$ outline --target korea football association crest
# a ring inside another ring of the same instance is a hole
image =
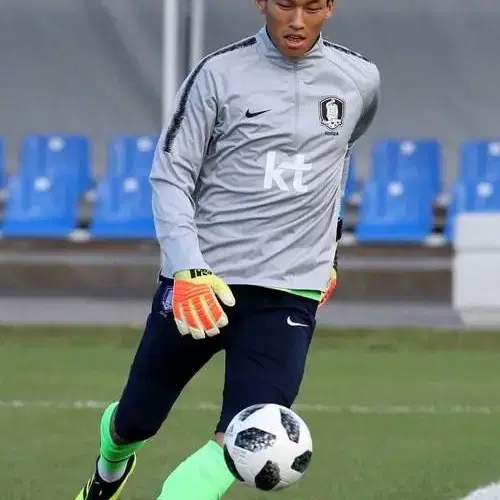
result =
[[[337,97],[328,97],[321,100],[319,104],[319,109],[320,121],[322,125],[332,131],[337,129],[344,123],[345,106],[345,102],[341,99]]]

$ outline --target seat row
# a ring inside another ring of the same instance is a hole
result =
[[[7,200],[1,230],[3,237],[35,237],[60,238],[69,236],[78,226],[80,202],[94,190],[94,199],[89,230],[91,237],[107,239],[114,238],[154,238],[154,230],[151,203],[151,189],[148,179],[157,139],[153,136],[119,136],[109,142],[106,170],[100,178],[94,179],[92,175],[91,142],[85,136],[49,136],[36,134],[26,137],[21,145],[19,170],[6,181]]]
[[[77,227],[80,201],[92,190],[95,195],[89,229],[90,237],[106,239],[117,238],[153,238],[154,234],[151,206],[151,189],[148,178],[157,140],[157,136],[118,136],[109,141],[106,168],[101,178],[94,179],[92,173],[91,142],[86,136],[34,134],[26,137],[20,147],[19,167],[16,173],[7,176],[4,166],[3,143],[0,139],[0,184],[6,187],[7,199],[0,229],[4,237],[66,237]],[[444,188],[442,146],[436,139],[394,139],[390,138],[373,144],[370,173],[362,182],[357,175],[356,154],[352,157],[347,188],[348,200],[358,195],[360,202],[355,231],[357,240],[387,242],[400,241],[417,242],[425,240],[434,230],[434,204],[445,192],[451,200],[446,213],[445,236],[452,241],[454,219],[460,211],[500,211],[500,140],[470,140],[461,145],[457,177],[448,193]]]
[[[360,208],[356,221],[355,236],[358,242],[422,242],[433,234],[435,223],[434,208],[443,200],[446,207],[443,237],[450,242],[454,239],[454,224],[457,214],[464,212],[500,212],[500,139],[467,140],[460,146],[457,174],[448,191],[444,185],[443,147],[436,139],[389,139],[375,143],[373,147],[371,169],[368,177],[359,188]],[[352,180],[348,191],[348,197],[352,197],[356,188],[356,180]],[[357,171],[354,157],[352,173]]]

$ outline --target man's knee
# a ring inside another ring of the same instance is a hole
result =
[[[134,409],[120,408],[119,404],[111,422],[111,435],[116,444],[125,444],[138,442],[147,440],[156,435],[160,429],[164,419],[161,417],[155,418],[155,415],[148,415],[138,409]]]
[[[225,385],[225,391],[220,418],[215,430],[216,436],[221,433],[222,437],[233,419],[239,412],[254,405],[265,404],[276,404],[287,407],[291,407],[295,399],[298,390],[293,386],[283,386],[272,384],[267,380],[263,380],[256,377],[247,379],[236,379]]]

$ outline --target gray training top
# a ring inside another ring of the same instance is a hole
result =
[[[160,136],[150,176],[153,192],[153,211],[156,230],[161,250],[161,275],[171,278],[176,271],[197,268],[210,269],[230,284],[245,284],[288,289],[323,290],[327,283],[335,249],[336,226],[347,175],[346,160],[354,143],[366,130],[374,118],[378,103],[380,80],[378,67],[358,54],[320,38],[306,56],[297,60],[287,59],[273,44],[263,27],[256,35],[217,51],[205,57],[186,79],[178,92],[172,114]]]

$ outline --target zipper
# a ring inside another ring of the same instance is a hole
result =
[[[300,82],[297,67],[295,64],[294,69],[294,77],[295,81],[294,84],[295,90],[294,88],[295,93],[294,102],[294,145],[296,153],[299,154],[299,120],[300,98]]]

